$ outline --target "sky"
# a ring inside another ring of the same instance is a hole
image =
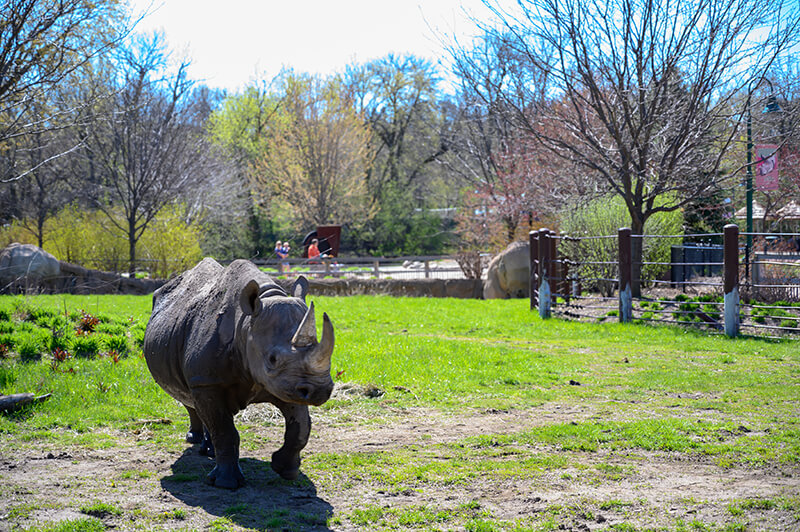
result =
[[[163,30],[170,47],[177,55],[191,58],[190,76],[209,86],[237,92],[254,80],[270,80],[284,67],[292,67],[295,71],[326,75],[343,71],[346,65],[356,62],[361,63],[393,53],[400,55],[408,53],[437,62],[447,58],[441,41],[455,35],[461,42],[468,42],[477,31],[467,14],[486,20],[488,12],[479,0],[230,0],[224,2],[203,0],[140,0],[129,0],[133,13],[151,12],[137,26],[137,31]]]

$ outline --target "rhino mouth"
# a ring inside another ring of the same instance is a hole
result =
[[[315,406],[319,406],[325,403],[331,396],[333,388],[333,384],[322,386],[316,386],[306,382],[302,382],[297,385],[293,391],[294,398],[297,403]]]

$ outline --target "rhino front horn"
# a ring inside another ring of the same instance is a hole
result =
[[[331,365],[331,359],[334,347],[334,330],[331,321],[325,312],[323,315],[323,329],[321,342],[309,354],[311,365],[317,370],[321,372],[329,372]]]
[[[314,303],[312,302],[305,314],[298,328],[291,341],[292,345],[296,347],[308,347],[317,344],[316,328],[314,308]]]

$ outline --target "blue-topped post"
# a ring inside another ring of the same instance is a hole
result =
[[[551,313],[551,294],[552,292],[550,283],[551,269],[551,254],[550,233],[549,229],[543,228],[539,230],[538,241],[538,304],[539,314],[541,318],[546,319],[550,317]]]

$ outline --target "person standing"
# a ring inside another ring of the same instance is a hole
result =
[[[281,252],[280,250],[279,256],[282,260],[282,269],[283,273],[289,273],[290,269],[290,265],[287,259],[289,255],[291,247],[288,241],[284,241],[281,247]]]
[[[284,264],[283,260],[288,256],[288,249],[284,247],[285,244],[280,241],[277,241],[275,246],[274,253],[278,257],[279,261],[278,266],[278,271],[279,275],[284,273]]]
[[[310,263],[314,264],[319,263],[317,259],[321,256],[318,246],[318,239],[314,238],[308,248],[308,258]]]

